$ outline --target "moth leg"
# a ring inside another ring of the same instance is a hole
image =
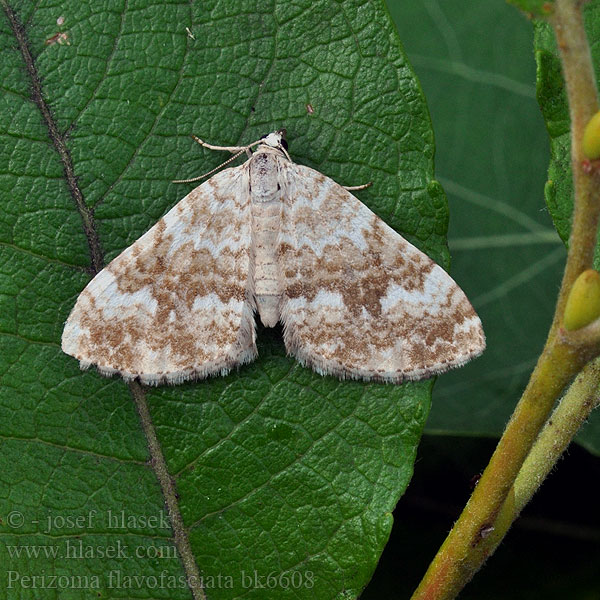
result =
[[[360,185],[354,186],[341,186],[348,191],[357,191],[365,189],[371,186],[373,182],[368,182],[368,183]]]

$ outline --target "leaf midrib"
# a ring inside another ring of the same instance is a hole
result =
[[[91,262],[90,270],[92,277],[102,269],[104,264],[103,254],[93,212],[86,204],[76,178],[72,157],[66,143],[66,135],[61,133],[43,94],[40,78],[28,42],[24,25],[19,20],[12,7],[6,0],[0,0],[10,28],[16,40],[31,87],[31,99],[37,107],[46,126],[51,143],[58,154],[63,167],[63,176],[81,219],[89,250]],[[142,429],[146,438],[150,458],[149,465],[157,477],[169,514],[173,531],[173,539],[186,574],[189,588],[195,600],[205,600],[205,595],[201,585],[202,580],[191,547],[188,535],[188,530],[184,525],[179,508],[175,484],[170,475],[150,414],[145,391],[139,383],[131,382],[128,386],[138,412]]]

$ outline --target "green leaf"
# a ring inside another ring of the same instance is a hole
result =
[[[570,151],[570,118],[561,65],[552,28],[546,23],[536,21],[534,42],[536,54],[537,74],[537,96],[545,121],[550,140],[551,155],[545,192],[546,202],[556,228],[565,244],[567,244],[570,232],[573,206],[573,190]],[[595,1],[587,4],[584,11],[585,26],[591,48],[593,64],[596,65],[596,79],[600,78],[600,48],[596,42],[600,25],[600,2]],[[578,442],[594,453],[600,454],[600,414],[593,413],[589,421],[577,436]],[[600,243],[596,248],[594,263],[596,269],[600,268]]]
[[[450,209],[449,244],[452,256],[451,274],[470,298],[482,319],[488,345],[484,355],[463,368],[438,378],[434,391],[434,401],[425,431],[432,434],[500,436],[542,349],[550,325],[566,252],[543,205],[543,189],[548,161],[547,136],[536,102],[535,73],[531,53],[532,35],[530,23],[511,6],[491,0],[474,3],[474,11],[466,11],[462,0],[448,0],[443,3],[389,3],[399,31],[426,94],[436,132],[436,174],[448,194]],[[486,31],[484,40],[473,31]]]
[[[570,119],[560,60],[556,51],[554,35],[550,26],[546,23],[536,22],[534,43],[536,51],[537,77],[537,96],[550,138],[551,157],[548,172],[548,181],[545,187],[546,202],[558,232],[566,245],[570,231],[573,200],[572,173],[570,163]]]
[[[260,360],[224,378],[169,388],[143,390],[137,401],[151,412],[140,420],[159,436],[150,456],[130,390],[122,381],[104,379],[93,371],[81,373],[75,360],[60,352],[61,326],[90,275],[91,256],[109,261],[141,235],[191,188],[169,182],[208,171],[225,159],[192,143],[190,132],[219,145],[248,142],[285,125],[293,157],[348,185],[373,182],[360,198],[409,239],[447,267],[447,206],[441,187],[432,180],[433,136],[425,102],[383,5],[363,0],[331,1],[156,1],[43,4],[1,0],[2,94],[2,199],[0,226],[0,371],[2,379],[0,426],[2,433],[0,516],[0,561],[11,578],[11,598],[31,597],[33,575],[63,576],[60,598],[119,597],[191,598],[182,564],[197,564],[209,598],[354,598],[367,583],[392,527],[391,511],[410,480],[416,447],[428,412],[432,381],[402,386],[367,385],[321,377],[285,357],[280,329],[259,331]],[[192,547],[175,552],[172,529],[164,524],[165,499],[186,525],[175,533]],[[82,542],[88,553],[75,559],[68,549]],[[107,556],[118,545],[128,546],[127,555]],[[160,471],[160,454],[165,457],[168,473]]]

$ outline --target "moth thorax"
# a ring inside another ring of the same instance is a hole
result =
[[[250,182],[251,197],[253,202],[268,202],[279,198],[280,193],[279,178],[278,157],[272,153],[257,151],[251,159],[249,176]]]

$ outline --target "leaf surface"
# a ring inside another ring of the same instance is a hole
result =
[[[191,188],[169,182],[206,172],[228,158],[200,148],[189,139],[191,132],[215,144],[244,144],[285,125],[293,157],[348,185],[373,182],[359,197],[413,242],[446,267],[447,205],[439,184],[432,180],[433,136],[425,102],[383,5],[363,0],[173,2],[137,1],[34,3],[2,1],[2,57],[0,273],[1,479],[0,509],[1,559],[13,598],[33,597],[30,576],[64,576],[60,599],[100,597],[189,598],[195,585],[185,581],[184,562],[196,562],[207,598],[354,598],[368,581],[391,530],[393,508],[410,479],[416,448],[429,407],[432,382],[400,386],[367,385],[321,377],[285,357],[281,329],[259,331],[259,360],[224,378],[142,392],[169,473],[161,473],[154,454],[150,457],[129,387],[122,382],[79,370],[76,361],[60,352],[61,327],[89,277],[93,257],[108,262],[149,228]],[[164,504],[166,487],[175,485],[176,505],[192,555],[176,551]],[[81,542],[89,551],[75,559],[68,549]],[[14,548],[42,548],[35,557]],[[128,551],[111,556],[107,549],[121,545]]]

